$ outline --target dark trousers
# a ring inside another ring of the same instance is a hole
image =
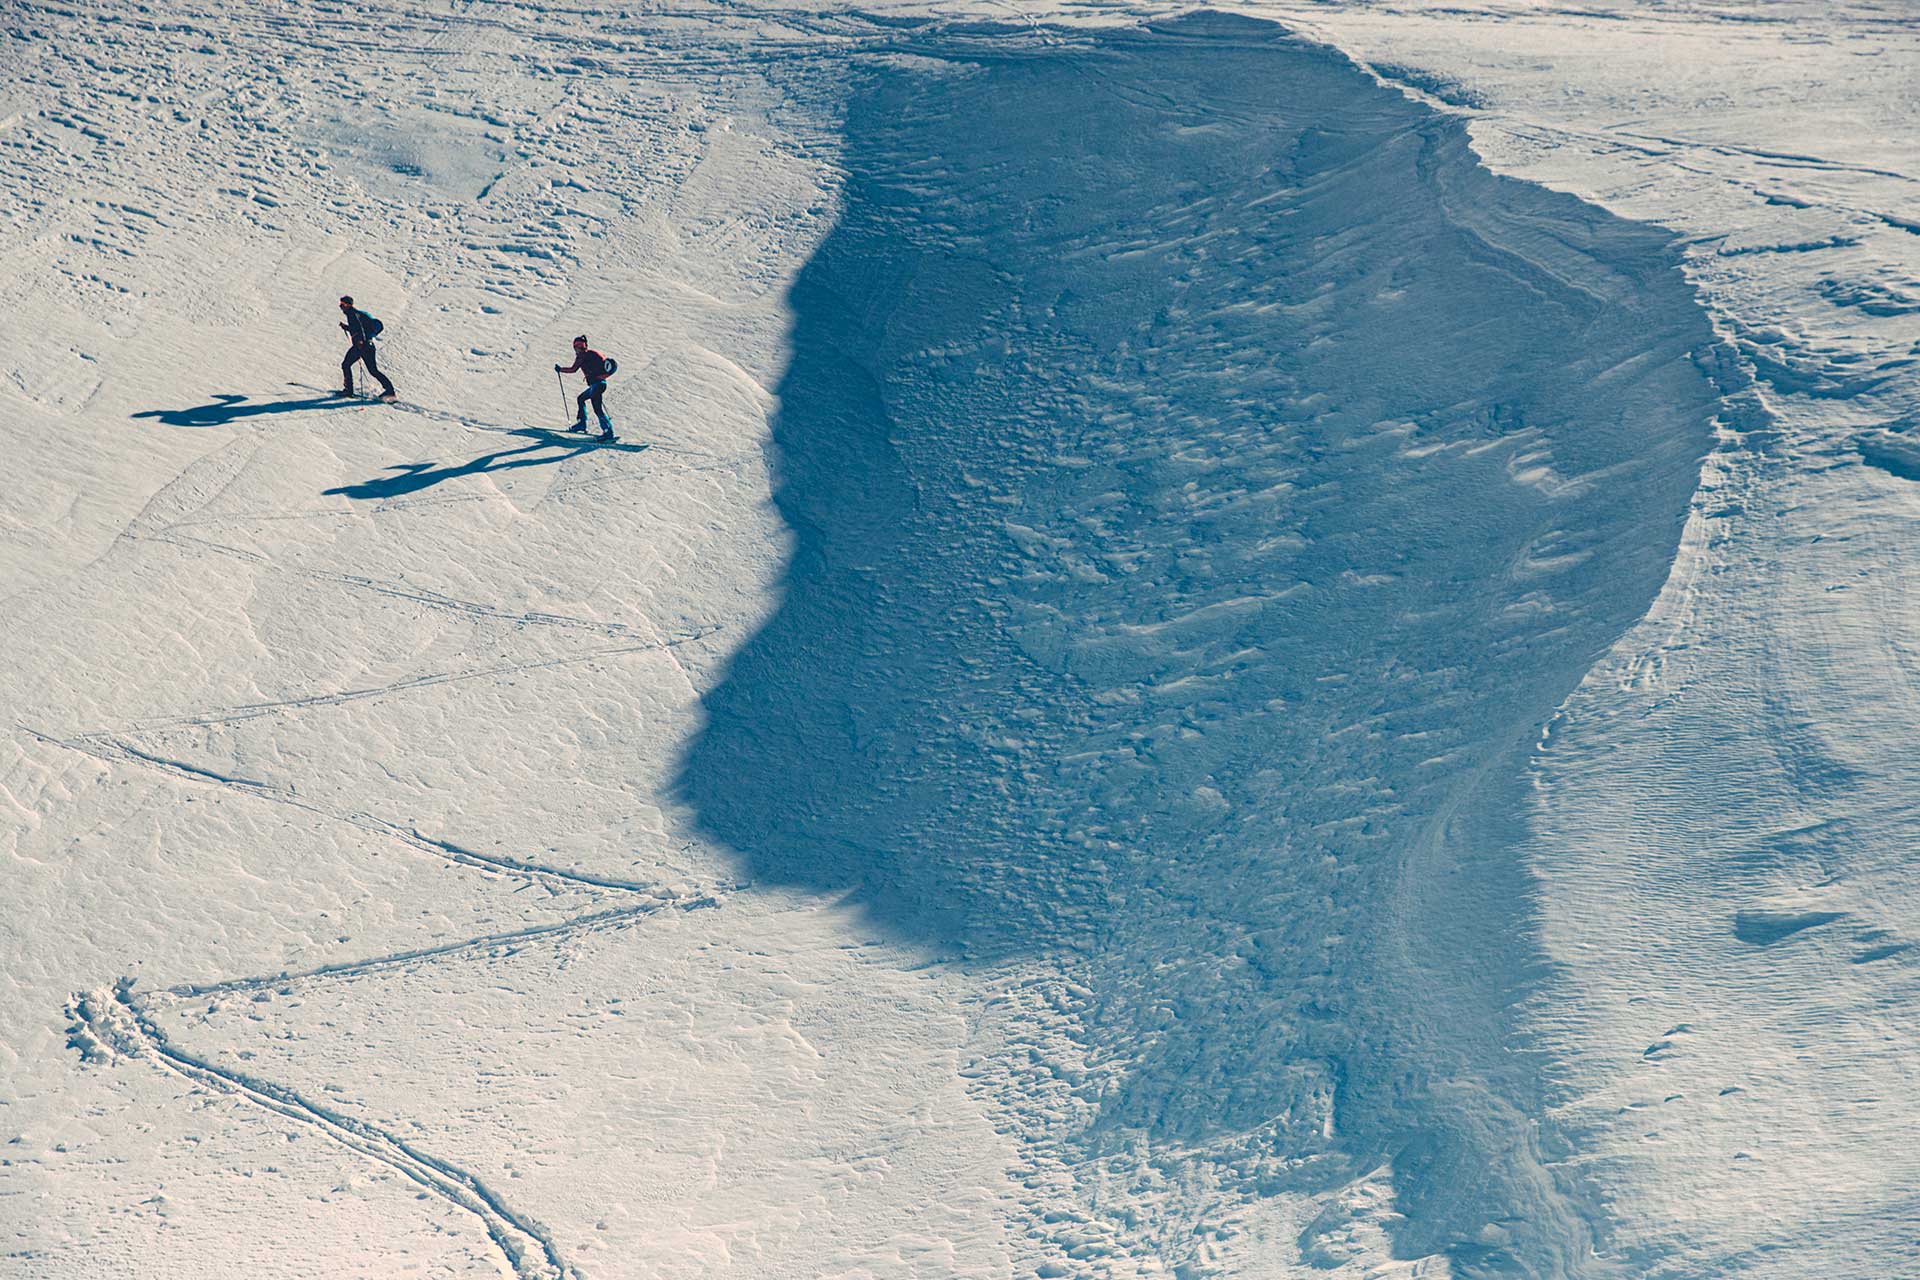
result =
[[[606,382],[602,380],[589,383],[585,390],[577,396],[578,413],[577,422],[585,423],[586,409],[590,402],[601,424],[605,425],[608,420],[602,402],[602,397],[606,387]]]
[[[352,366],[357,361],[363,362],[367,373],[381,384],[384,394],[394,395],[393,383],[378,369],[375,348],[372,343],[360,343],[351,347],[342,362],[343,379],[342,388],[350,390],[352,386]]]

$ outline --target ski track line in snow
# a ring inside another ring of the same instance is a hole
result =
[[[316,1129],[348,1149],[399,1171],[438,1197],[478,1218],[514,1273],[523,1280],[566,1280],[577,1273],[565,1264],[550,1234],[539,1224],[516,1213],[473,1174],[421,1151],[378,1127],[313,1104],[292,1089],[224,1068],[174,1047],[142,1008],[160,997],[175,1001],[281,988],[303,981],[347,979],[392,968],[473,953],[616,930],[669,908],[685,911],[718,908],[721,900],[711,892],[681,899],[637,883],[567,872],[479,853],[367,815],[332,811],[256,781],[233,778],[150,755],[128,745],[96,737],[67,743],[27,729],[34,738],[108,760],[130,760],[162,771],[315,812],[490,872],[564,883],[591,891],[645,895],[645,900],[560,921],[359,960],[294,971],[171,987],[143,1000],[125,978],[111,990],[76,994],[68,1010],[75,1020],[69,1043],[91,1061],[105,1052],[147,1060],[199,1086],[242,1099],[281,1116]]]
[[[237,723],[267,715],[339,705],[438,685],[502,677],[538,670],[581,664],[599,659],[648,652],[664,652],[719,632],[722,628],[715,626],[669,640],[597,649],[587,653],[537,662],[509,664],[467,671],[430,673],[379,686],[252,704],[226,709],[137,722],[119,727],[84,731],[64,738],[35,734],[59,745],[73,747],[82,742],[99,742],[125,746],[117,741],[121,735]]]
[[[598,911],[560,921],[364,959],[275,974],[223,980],[202,984],[179,984],[137,998],[151,1005],[162,997],[175,1001],[266,990],[317,980],[347,979],[391,968],[496,948],[515,948],[519,945],[617,929],[667,909],[688,911],[719,908],[721,901],[713,892],[687,898],[666,898]]]
[[[293,792],[257,780],[237,778],[145,752],[121,740],[103,735],[64,740],[23,726],[22,731],[43,742],[85,754],[107,763],[134,763],[176,777],[291,807],[383,836],[430,855],[497,874],[591,890],[651,894],[653,887],[637,882],[558,869],[499,855],[481,853],[366,813],[335,808],[302,798]]]
[[[247,512],[204,516],[174,521],[155,534],[127,533],[125,537],[155,541],[171,541],[166,535],[180,529],[216,525],[234,525],[383,516],[454,504],[511,501],[520,487],[510,482],[495,481],[495,492],[454,494],[436,497],[382,499],[373,503],[289,511]],[[648,441],[642,447],[647,453],[656,451],[713,459],[707,463],[674,465],[647,471],[625,472],[548,485],[541,492],[539,501],[605,487],[638,482],[666,475],[682,476],[715,471],[731,471],[749,460]],[[502,434],[523,434],[523,429],[476,427],[475,431]]]
[[[1764,164],[1811,168],[1820,170],[1887,178],[1909,183],[1920,180],[1900,171],[1847,163],[1817,156],[1747,147],[1723,141],[1700,140],[1618,130],[1614,136],[1635,138],[1690,150],[1704,150],[1731,157],[1740,157]]]
[[[1545,141],[1557,146],[1554,140],[1565,139],[1602,151],[1612,148],[1668,161],[1676,170],[1709,176],[1751,192],[1769,203],[1785,203],[1797,208],[1821,209],[1871,219],[1892,229],[1914,231],[1906,219],[1846,198],[1847,191],[1818,193],[1804,189],[1789,197],[1778,190],[1778,182],[1729,172],[1730,166],[1711,163],[1699,168],[1672,160],[1676,151],[1713,155],[1747,170],[1788,167],[1882,179],[1911,184],[1920,180],[1895,170],[1859,166],[1808,156],[1797,156],[1729,145],[1620,130],[1600,131],[1561,123],[1481,117],[1514,138]]]
[[[482,619],[515,625],[542,626],[594,631],[611,636],[636,636],[647,632],[629,624],[541,612],[520,612],[445,595],[427,589],[386,582],[370,577],[281,564],[255,551],[190,536],[131,535],[145,541],[165,543],[186,550],[203,550],[316,580]],[[717,625],[671,640],[662,640],[644,647],[666,648],[700,639],[721,629]],[[461,676],[437,676],[406,682],[388,688],[410,687],[418,683],[436,683]],[[631,649],[597,651],[620,653]]]
[[[377,1127],[318,1105],[288,1088],[224,1068],[173,1046],[157,1025],[143,1012],[125,979],[113,989],[79,994],[68,1008],[75,1020],[74,1041],[84,1045],[87,1038],[115,1055],[150,1060],[164,1070],[202,1088],[236,1097],[301,1125],[313,1127],[346,1148],[391,1167],[441,1199],[478,1219],[519,1280],[564,1280],[578,1273],[566,1266],[547,1228],[513,1210],[479,1178],[455,1165],[418,1150],[404,1140]]]

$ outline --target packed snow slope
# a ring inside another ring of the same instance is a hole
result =
[[[792,352],[775,421],[780,511],[799,536],[780,611],[734,660],[685,775],[705,822],[766,881],[859,890],[897,932],[982,965],[1045,965],[1052,1017],[1027,1025],[1037,1062],[1010,1073],[1022,1134],[1141,1184],[1196,1165],[1238,1195],[1339,1185],[1391,1164],[1407,1250],[1498,1272],[1566,1274],[1590,1245],[1532,1134],[1539,1089],[1504,1016],[1530,971],[1531,904],[1512,838],[1524,763],[1546,718],[1661,588],[1709,439],[1716,392],[1697,364],[1715,341],[1660,234],[1483,170],[1458,126],[1268,24],[1202,16],[1061,48],[1004,48],[1007,32],[952,38],[879,77],[848,107],[844,212],[795,285]],[[1317,1224],[1302,1240],[1310,1259],[1342,1257]]]
[[[285,4],[0,4],[0,700],[8,725],[0,777],[0,1277],[106,1277],[1441,1276],[1880,1277],[1915,1273],[1914,916],[1909,861],[1920,293],[1912,97],[1920,40],[1900,8],[1266,2],[1237,17],[1122,4],[535,8],[499,0]],[[615,449],[564,436],[550,367],[579,331],[618,359]],[[403,407],[331,401],[341,292],[380,316]]]

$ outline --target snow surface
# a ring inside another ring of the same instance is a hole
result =
[[[7,891],[0,932],[0,1276],[1891,1276],[1917,1272],[1913,893],[1902,877],[1910,784],[1920,429],[1920,175],[1913,16],[1901,6],[1252,5],[1231,14],[1110,6],[533,8],[507,3],[90,6],[18,1],[0,26],[0,421],[14,466],[0,501]],[[581,330],[618,358],[611,448],[553,433],[564,404],[546,369]],[[380,353],[404,404],[331,401],[340,292],[387,321]]]

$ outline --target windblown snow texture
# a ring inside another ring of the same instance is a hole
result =
[[[0,1265],[8,1280],[210,1275],[567,1277],[974,1276],[1884,1280],[1915,1268],[1913,734],[1920,153],[1902,115],[1920,35],[1878,4],[1518,6],[1269,4],[1456,124],[1269,27],[1212,16],[1120,33],[1148,10],[1116,0],[1020,6],[1033,23],[987,27],[978,0],[574,9],[457,3],[19,3],[0,15],[0,428],[12,467],[0,498],[0,696],[13,726],[0,759]],[[572,415],[549,370],[582,330],[623,357],[612,449],[548,430]],[[408,399],[394,408],[317,396],[337,373],[340,293],[389,321],[381,356]],[[1476,159],[1679,237],[1483,172]],[[1755,380],[1722,402],[1695,365]]]
[[[1481,168],[1460,127],[1268,25],[1214,16],[1049,51],[952,40],[874,72],[846,117],[844,214],[794,286],[793,359],[780,388],[778,506],[798,536],[780,608],[706,700],[711,721],[685,762],[683,788],[759,881],[855,891],[897,935],[1047,988],[997,1025],[1039,1065],[983,1071],[1028,1147],[1075,1154],[1131,1190],[1186,1175],[1247,1201],[1290,1188],[1325,1192],[1391,1168],[1398,1257],[1443,1253],[1471,1274],[1572,1274],[1593,1247],[1580,1187],[1556,1183],[1535,1057],[1511,1043],[1507,1010],[1528,986],[1532,909],[1513,834],[1526,756],[1556,705],[1648,606],[1666,576],[1710,433],[1716,390],[1692,359],[1715,341],[1660,233]],[[1336,1266],[1350,1224],[1330,1209],[1299,1238],[1308,1259]]]

